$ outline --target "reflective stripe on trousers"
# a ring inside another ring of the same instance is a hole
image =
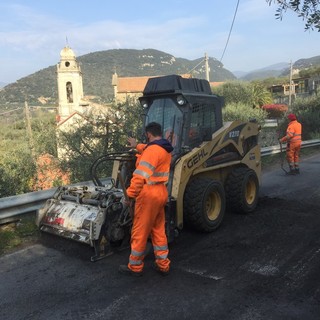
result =
[[[290,167],[291,168],[299,168],[300,157],[301,141],[300,141],[296,143],[294,142],[289,142],[291,143],[287,144],[286,153],[287,160]]]
[[[146,247],[147,240],[150,234],[156,258],[155,261],[161,270],[165,271],[169,270],[170,261],[168,258],[168,246],[165,231],[165,214],[164,207],[167,201],[168,194],[165,184],[157,184],[155,185],[144,185],[142,190],[136,200],[134,219],[131,234],[131,253],[129,259],[128,267],[132,270],[136,272],[142,271],[144,266],[144,254]]]

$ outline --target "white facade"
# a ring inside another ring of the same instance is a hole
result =
[[[57,75],[58,89],[59,105],[58,110],[59,116],[59,120],[63,121],[75,112],[84,112],[87,106],[83,104],[83,91],[82,74],[80,66],[77,61],[74,53],[72,49],[67,46],[61,50],[60,55],[60,62],[57,66]]]

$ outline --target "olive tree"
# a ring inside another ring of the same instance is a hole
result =
[[[300,17],[305,21],[305,30],[311,30],[315,29],[320,33],[320,19],[319,0],[265,0],[270,6],[273,2],[277,7],[275,15],[277,19],[283,20],[282,19],[284,15],[287,10],[292,10]]]
[[[225,83],[220,86],[213,89],[214,93],[215,93],[224,97],[225,105],[232,104],[242,104],[253,107],[260,107],[265,104],[272,103],[272,95],[261,82],[256,81],[251,83],[243,81],[236,80],[234,81],[229,81]]]
[[[224,97],[225,105],[232,104],[242,103],[248,105],[253,106],[253,101],[252,88],[249,82],[239,81],[240,80],[237,80],[233,81],[229,81],[217,87],[213,88],[214,93]]]
[[[115,152],[121,152],[126,150],[127,138],[129,134],[138,132],[138,129],[141,125],[141,108],[139,104],[126,102],[121,104],[113,104],[109,106],[105,113],[100,113],[98,117],[95,115],[89,115],[86,121],[80,120],[72,125],[73,130],[61,131],[58,132],[58,142],[59,148],[64,159],[62,163],[64,169],[70,173],[72,182],[86,181],[91,179],[90,169],[94,161],[98,158],[104,155]],[[110,175],[111,172],[112,162],[105,164],[102,170],[103,174]]]
[[[27,146],[23,146],[19,148],[10,152],[2,152],[0,162],[0,197],[5,197],[28,192],[32,191],[33,179],[36,171],[36,167],[31,155],[29,148]]]

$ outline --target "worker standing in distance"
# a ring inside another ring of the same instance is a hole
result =
[[[297,120],[296,115],[291,113],[292,114],[288,114],[289,123],[287,129],[286,134],[283,138],[279,139],[280,143],[287,142],[286,155],[290,170],[289,173],[291,175],[299,174],[300,172],[299,164],[300,158],[300,153],[302,138],[301,139],[302,131],[302,125]]]
[[[165,275],[169,274],[170,265],[168,245],[165,229],[165,207],[168,196],[166,185],[169,177],[171,158],[172,146],[168,140],[162,138],[162,130],[161,125],[155,122],[151,122],[146,126],[145,131],[147,139],[147,144],[137,144],[135,138],[127,138],[130,146],[136,148],[139,154],[137,158],[135,170],[129,186],[126,191],[129,198],[135,200],[135,206],[132,230],[131,233],[131,251],[128,265],[120,265],[118,272],[135,276],[141,276],[143,272],[145,251],[148,237],[151,236],[155,259],[154,267],[160,274]]]

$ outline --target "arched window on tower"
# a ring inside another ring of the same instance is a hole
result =
[[[73,93],[72,84],[71,82],[67,82],[66,84],[66,88],[67,98],[68,103],[73,103]]]

